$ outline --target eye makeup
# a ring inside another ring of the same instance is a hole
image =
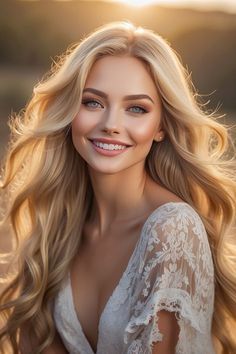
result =
[[[97,99],[91,98],[87,97],[89,98],[86,98],[82,99],[82,104],[89,108],[94,109],[98,108],[98,106],[89,106],[90,103],[96,103],[102,107],[103,108],[104,108],[103,104],[98,101]],[[131,111],[131,113],[138,114],[144,114],[149,112],[147,108],[142,105],[138,104],[135,104],[131,105],[131,103],[127,109],[129,109],[128,110],[132,108],[136,108],[140,110],[141,111],[137,112]]]

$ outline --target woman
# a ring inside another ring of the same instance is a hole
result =
[[[15,353],[78,353],[82,354],[159,353],[211,354],[215,352],[212,341],[212,334],[221,342],[225,353],[233,353],[236,349],[227,327],[226,318],[230,318],[234,327],[236,319],[236,277],[232,270],[235,265],[235,252],[232,245],[233,226],[236,211],[235,192],[235,162],[226,155],[230,138],[227,127],[216,122],[213,115],[205,114],[198,103],[186,73],[173,50],[159,35],[127,22],[115,22],[100,27],[68,52],[55,67],[51,75],[35,88],[33,97],[26,110],[11,123],[13,137],[5,165],[2,187],[11,198],[4,219],[10,219],[19,244],[17,256],[18,267],[13,279],[1,296],[1,311],[7,320],[0,333],[1,342],[8,338]]]

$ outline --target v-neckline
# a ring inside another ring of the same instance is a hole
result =
[[[101,313],[98,324],[98,335],[96,349],[95,353],[83,329],[76,310],[75,305],[72,288],[71,278],[70,271],[69,272],[69,287],[70,295],[72,302],[73,311],[78,325],[85,340],[87,345],[89,346],[91,353],[92,354],[97,354],[99,345],[99,338],[100,340],[99,332],[101,325],[102,320],[104,315],[108,308],[111,301],[115,296],[115,295],[124,279],[126,274],[128,274],[130,268],[133,260],[141,242],[143,232],[148,219],[147,218],[143,225],[141,230],[140,235],[136,243],[133,251],[130,257],[127,265],[118,282],[110,296],[107,301]]]
[[[71,279],[70,270],[69,270],[68,274],[69,290],[72,304],[72,308],[75,319],[83,337],[92,354],[98,354],[99,343],[100,339],[99,332],[101,325],[102,319],[104,315],[107,310],[109,305],[114,297],[124,279],[126,274],[128,274],[130,268],[134,258],[141,243],[143,234],[145,234],[144,232],[152,216],[160,209],[167,206],[167,205],[176,204],[188,204],[185,202],[168,202],[161,205],[152,211],[147,218],[143,224],[140,234],[133,251],[130,257],[127,265],[125,270],[121,276],[121,277],[110,296],[107,301],[100,316],[98,324],[98,335],[96,348],[96,352],[95,353],[93,349],[85,334],[76,311],[74,299],[73,295]]]

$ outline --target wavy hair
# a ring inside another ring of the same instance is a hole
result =
[[[0,190],[7,198],[1,223],[8,221],[12,227],[15,248],[10,253],[14,267],[6,279],[7,284],[0,297],[0,311],[4,324],[0,331],[0,342],[2,346],[8,341],[14,353],[17,353],[19,329],[26,323],[30,324],[30,328],[38,343],[33,353],[40,353],[49,346],[55,336],[55,327],[52,315],[52,305],[80,244],[83,226],[88,216],[93,198],[93,192],[89,178],[86,163],[74,148],[71,135],[71,123],[80,107],[82,92],[88,74],[94,62],[105,55],[120,56],[133,56],[145,63],[160,95],[163,109],[162,126],[165,132],[165,139],[160,143],[153,142],[151,149],[146,159],[145,169],[155,181],[174,193],[192,206],[202,218],[208,235],[215,268],[215,305],[212,330],[213,335],[221,342],[224,353],[236,353],[236,346],[229,334],[228,324],[232,322],[236,326],[236,251],[235,246],[236,186],[235,149],[232,135],[232,126],[220,123],[215,112],[208,112],[194,88],[189,75],[178,56],[166,40],[151,30],[136,26],[128,21],[107,23],[98,28],[69,49],[53,66],[50,72],[34,89],[33,97],[24,110],[10,120],[11,138],[3,164]]]

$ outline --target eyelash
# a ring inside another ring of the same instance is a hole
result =
[[[138,105],[134,105],[128,108],[130,108],[137,107],[135,108],[139,108],[143,111],[141,112],[133,112],[131,113],[140,114],[144,114],[149,112],[143,107]],[[88,100],[84,100],[83,99],[82,104],[87,105],[88,103],[95,102],[101,105],[102,107],[102,104],[97,101],[93,99],[86,99]],[[91,107],[94,108],[98,108],[96,107]]]

